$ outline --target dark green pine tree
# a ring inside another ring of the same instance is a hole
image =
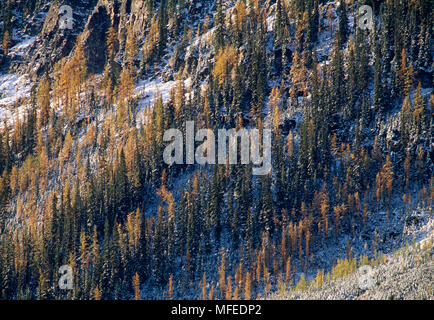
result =
[[[233,186],[229,186],[227,196],[227,216],[231,229],[231,233],[232,245],[234,249],[238,249],[240,235],[239,228],[239,214],[240,208],[238,203],[237,202],[235,209],[234,206],[234,193],[235,191]]]
[[[213,177],[210,196],[209,208],[212,228],[213,228],[216,245],[218,247],[220,242],[222,229],[221,212],[221,203],[223,199],[223,195],[221,181],[219,166],[215,165],[214,168]]]
[[[138,254],[138,262],[137,260],[138,271],[140,279],[145,280],[149,275],[149,267],[148,269],[150,259],[149,258],[148,238],[147,231],[147,226],[148,226],[146,217],[142,214],[141,218],[140,231],[139,241]]]
[[[163,56],[167,41],[167,15],[166,0],[162,0],[160,6],[158,14],[158,28],[159,32],[158,45],[158,55],[159,57]]]
[[[153,241],[153,277],[157,283],[161,284],[165,284],[168,278],[167,271],[167,258],[166,254],[167,240],[167,220],[164,214],[163,209],[159,205],[158,212],[158,217],[155,225]]]
[[[283,44],[284,38],[284,33],[285,23],[284,12],[282,6],[282,0],[277,0],[276,2],[275,17],[275,26],[273,31],[274,33],[274,38],[275,46],[279,47]]]
[[[6,169],[7,169],[8,155],[9,140],[6,140],[6,133],[0,132],[0,173],[4,172],[2,171]],[[4,128],[7,128],[7,126],[4,126]]]
[[[252,168],[251,164],[247,165],[244,165],[242,174],[243,178],[242,182],[241,195],[239,202],[240,202],[240,210],[239,217],[240,227],[240,231],[243,235],[247,227],[248,212],[253,202],[252,187]]]
[[[285,167],[283,150],[284,150],[283,140],[283,136],[277,128],[273,137],[273,170],[275,174],[275,184],[276,204],[278,208],[283,207],[285,198]]]
[[[283,70],[282,69],[285,62],[284,56],[286,47],[286,43],[284,34],[285,32],[286,19],[282,4],[282,0],[277,0],[276,4],[275,15],[275,26],[273,32],[274,32],[273,36],[274,40],[274,69],[278,74],[282,74]]]
[[[65,248],[65,257],[69,252],[74,251],[75,245],[73,239],[74,234],[73,215],[73,210],[71,204],[71,195],[69,187],[66,192],[63,196],[64,190],[62,192],[62,198],[61,213],[64,218],[63,226],[64,225],[63,231],[64,231],[63,237]]]
[[[187,195],[185,190],[181,190],[180,195],[179,202],[177,208],[177,231],[176,229],[177,247],[176,245],[178,255],[184,255],[187,249],[186,248],[187,220],[188,222],[187,211]]]
[[[300,139],[298,157],[298,167],[296,171],[298,177],[297,182],[305,181],[307,178],[308,167],[309,159],[309,154],[308,131],[308,124],[309,120],[306,118],[304,118],[300,126]],[[302,189],[302,185],[297,185],[297,187],[300,191]]]
[[[356,56],[355,61],[357,61],[356,67],[357,89],[358,94],[361,95],[366,91],[370,78],[368,48],[369,48],[366,44],[366,33],[361,31],[357,27],[355,35],[355,46]]]
[[[273,218],[274,214],[274,206],[271,188],[271,175],[266,175],[261,177],[260,190],[261,203],[260,212],[260,220],[261,230],[272,232],[274,228]]]
[[[357,84],[358,81],[356,71],[357,73],[356,50],[355,46],[349,46],[349,49],[347,61],[347,72],[348,76],[347,87],[347,94],[348,102],[346,107],[345,114],[351,118],[355,117],[357,113],[356,107],[356,103],[358,99]]]
[[[418,68],[422,69],[427,70],[430,68],[430,63],[431,65],[433,60],[432,57],[432,48],[430,44],[432,43],[431,37],[431,33],[429,30],[429,25],[425,20],[421,27],[419,37],[418,35],[419,40],[418,41],[419,51],[417,59],[417,64]]]
[[[8,213],[8,205],[10,198],[11,195],[10,184],[9,174],[7,170],[3,170],[3,173],[1,174],[0,181],[0,231],[3,231],[4,229]]]
[[[33,154],[37,139],[37,132],[36,128],[37,122],[37,112],[36,97],[35,92],[33,87],[31,97],[31,107],[27,111],[25,120],[24,135],[24,155]]]
[[[312,41],[312,42],[316,42],[318,39],[319,23],[320,25],[319,16],[319,0],[314,0],[313,3],[313,14],[311,15],[310,30],[310,37]]]
[[[233,86],[233,95],[232,104],[230,108],[231,112],[230,114],[231,114],[230,118],[233,119],[234,125],[237,118],[243,114],[243,111],[248,111],[241,107],[243,107],[244,97],[243,70],[243,66],[237,66],[236,69],[236,73]]]
[[[380,49],[378,44],[376,40],[375,45],[375,52],[374,75],[374,93],[373,102],[375,109],[380,117],[384,114],[383,91],[382,79],[381,74],[381,64]]]
[[[302,57],[304,61],[305,66],[307,67],[311,67],[312,63],[312,58],[313,46],[313,42],[312,38],[313,34],[312,27],[311,22],[312,24],[312,14],[311,5],[308,5],[307,18],[307,29],[303,38],[303,42],[302,49],[303,47]]]
[[[192,276],[196,270],[200,238],[200,228],[199,213],[200,208],[198,207],[199,199],[199,190],[195,190],[195,186],[191,186],[191,190],[188,194],[187,211],[187,224],[186,241],[187,249],[190,255],[190,270]]]
[[[346,2],[344,1],[340,1],[340,6],[339,6],[337,11],[338,19],[338,23],[339,43],[340,47],[343,48],[343,46],[346,42],[347,41],[349,32],[348,27],[348,18],[347,13]]]
[[[110,282],[112,285],[113,291],[113,296],[115,300],[122,299],[123,295],[122,288],[122,283],[124,271],[124,263],[123,254],[121,253],[120,242],[120,237],[117,223],[113,223],[112,236],[110,242],[110,259],[111,277]]]
[[[339,112],[341,111],[344,105],[345,101],[345,80],[343,66],[343,58],[340,44],[341,42],[339,33],[336,33],[333,50],[331,65],[331,80],[330,84],[331,90],[330,89],[331,97],[331,101],[332,113]]]
[[[390,110],[392,102],[392,97],[391,93],[392,91],[392,87],[390,81],[391,68],[391,64],[393,57],[392,41],[390,37],[389,33],[391,22],[388,20],[388,24],[383,25],[380,33],[379,34],[379,41],[381,45],[381,59],[382,61],[380,70],[381,74],[381,80],[383,100],[382,103],[385,110]]]
[[[254,41],[253,46],[252,76],[253,92],[253,103],[255,107],[256,116],[262,119],[263,117],[263,113],[262,109],[266,98],[268,89],[267,82],[267,66],[266,59],[262,59],[266,54],[265,36],[262,24],[259,25]]]
[[[106,218],[104,228],[104,241],[103,243],[104,247],[103,266],[102,264],[101,280],[100,287],[105,289],[102,292],[102,299],[113,299],[113,294],[112,271],[112,267],[111,263],[113,262],[113,258],[112,245],[111,238],[110,225],[109,219]]]
[[[215,27],[213,41],[216,54],[219,50],[219,49],[223,47],[225,43],[225,21],[224,14],[222,10],[222,2],[221,0],[217,0],[216,4],[217,8],[216,7],[215,23]]]
[[[126,165],[125,156],[123,148],[122,147],[120,154],[117,167],[116,168],[115,180],[116,204],[116,214],[119,222],[123,221],[124,218],[130,208],[130,191]]]

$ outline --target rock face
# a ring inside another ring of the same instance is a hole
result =
[[[133,24],[133,31],[136,36],[140,38],[142,38],[145,34],[145,30],[149,23],[151,19],[150,15],[145,7],[145,1],[137,0],[132,0],[131,3],[131,15],[130,20]],[[128,9],[128,6],[126,6],[126,9]]]
[[[22,73],[28,73],[35,77],[39,77],[45,72],[51,70],[56,62],[65,57],[69,56],[73,51],[78,35],[81,34],[87,60],[88,71],[92,73],[99,73],[103,71],[106,60],[106,39],[109,28],[114,27],[118,35],[119,49],[123,49],[125,42],[128,25],[132,25],[136,39],[142,39],[146,36],[146,32],[152,18],[146,7],[146,2],[142,0],[59,0],[48,3],[37,13],[32,16],[33,23],[27,23],[24,30],[27,34],[37,36],[29,50],[30,59],[24,63],[18,63],[15,69],[20,69]],[[60,8],[65,5],[72,7],[73,25],[71,29],[61,27],[64,12],[60,12]],[[191,11],[200,10],[202,6],[193,6],[193,1]],[[0,60],[3,59],[0,52]],[[39,25],[35,22],[39,21]]]
[[[88,64],[88,71],[94,73],[99,73],[103,71],[106,58],[106,36],[109,28],[113,26],[118,34],[119,47],[122,48],[126,39],[127,26],[132,23],[134,35],[139,39],[144,37],[147,24],[149,23],[150,18],[145,7],[145,2],[141,0],[125,0],[119,1],[99,0],[94,9],[90,15],[83,32],[83,38]]]
[[[128,24],[132,22],[135,35],[140,38],[144,36],[146,26],[149,20],[144,1],[140,0],[124,0],[120,1],[104,0],[61,0],[52,3],[45,13],[45,19],[42,28],[32,31],[37,37],[30,50],[32,58],[22,71],[38,76],[51,69],[55,63],[64,57],[69,56],[74,48],[77,37],[81,32],[85,48],[85,53],[88,60],[87,64],[89,72],[96,73],[102,72],[105,64],[106,54],[106,36],[109,28],[113,26],[118,33],[119,45],[123,45]],[[61,21],[63,14],[59,10],[64,4],[72,7],[73,19],[73,29],[61,28]],[[30,23],[28,28],[33,27]]]
[[[87,64],[89,72],[98,73],[102,71],[104,67],[106,58],[106,54],[105,52],[107,31],[114,22],[114,14],[113,5],[108,1],[99,1],[97,6],[93,11],[88,20],[85,29],[83,33],[83,37],[85,52],[87,59]]]
[[[74,46],[77,36],[83,29],[89,13],[89,7],[93,7],[95,0],[84,0],[80,1],[72,0],[61,0],[52,3],[47,13],[43,27],[31,49],[32,54],[32,58],[27,71],[32,74],[40,75],[51,68],[54,64],[62,58],[70,54]],[[60,12],[60,8],[64,5],[68,5],[72,8],[73,20],[73,24],[72,29],[61,27],[61,20],[65,13]]]

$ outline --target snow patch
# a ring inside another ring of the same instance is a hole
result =
[[[36,38],[36,36],[32,37],[30,37],[25,39],[21,42],[16,45],[10,49],[10,53],[11,55],[22,56],[27,56],[28,49],[29,49],[34,42]]]
[[[5,74],[0,76],[0,107],[12,106],[17,103],[19,99],[28,98],[30,95],[31,83],[26,75],[20,76],[13,74]]]
[[[164,82],[160,79],[151,80],[147,79],[148,80],[143,80],[138,83],[134,90],[134,94],[139,100],[139,108],[142,108],[146,106],[152,106],[153,102],[157,98],[161,95],[164,103],[169,99],[170,90],[177,81],[170,81]]]
[[[152,106],[155,99],[157,99],[161,96],[165,104],[168,101],[170,96],[170,91],[174,85],[176,85],[178,81],[176,80],[172,80],[165,82],[162,81],[162,79],[147,79],[139,82],[136,86],[133,94],[138,100],[138,108],[142,109],[147,106]],[[192,84],[192,78],[188,78],[184,80],[184,84],[186,91],[186,98],[188,93],[188,89]]]

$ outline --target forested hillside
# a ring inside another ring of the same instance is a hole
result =
[[[433,4],[431,0],[344,1],[308,0],[80,0],[0,0],[0,299],[259,299],[287,290],[336,269],[344,259],[358,263],[392,252],[409,242],[432,236],[432,210],[434,197],[433,160]],[[165,132],[176,127],[186,134],[186,121],[195,121],[196,129],[272,129],[272,169],[265,175],[252,175],[253,164],[166,164],[163,155],[166,147]],[[74,279],[71,291],[59,288],[60,266],[69,265]],[[358,9],[365,4],[373,10],[362,22]],[[432,253],[423,255],[424,263],[432,263]],[[433,298],[431,287],[421,297]]]

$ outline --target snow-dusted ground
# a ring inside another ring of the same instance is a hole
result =
[[[170,90],[175,83],[176,85],[176,81],[172,81],[164,82],[160,79],[155,79],[153,80],[147,79],[145,80],[141,80],[136,86],[134,90],[134,96],[139,99],[139,108],[141,109],[147,106],[152,106],[153,102],[157,98],[161,95],[164,103],[169,99]]]
[[[20,75],[12,73],[9,74],[0,74],[0,126],[3,125],[4,120],[8,121],[15,117],[15,109],[13,109],[21,100],[30,97],[31,83],[28,74]],[[28,53],[37,36],[24,36],[19,38],[17,44],[9,50],[9,55],[12,59],[15,57],[28,57]],[[21,115],[21,107],[19,111]]]
[[[28,51],[31,46],[34,42],[36,38],[36,36],[32,37],[30,37],[26,38],[22,41],[10,49],[9,54],[9,55],[14,56],[26,56],[28,55]]]
[[[14,119],[16,110],[22,111],[26,108],[11,109],[22,98],[28,97],[30,93],[30,82],[26,77],[13,74],[0,75],[0,128],[4,120]],[[311,270],[308,274],[308,278],[312,278],[315,274],[317,268],[330,268],[330,257],[341,258],[345,256],[345,245],[349,239],[356,255],[370,252],[370,250],[365,251],[364,246],[365,241],[361,238],[354,238],[346,234],[342,234],[336,240],[323,243],[321,247],[314,248],[316,257]],[[372,235],[375,230],[382,236],[391,231],[401,236],[399,240],[410,239],[413,235],[422,239],[426,230],[422,228],[421,232],[409,230],[413,227],[418,230],[419,226],[406,226],[404,222],[400,220],[400,213],[396,209],[391,215],[391,221],[386,225],[385,220],[385,211],[376,213],[369,217],[369,226],[365,233],[369,235],[368,245],[372,242]],[[144,114],[140,111],[147,107],[152,107],[154,100],[161,95],[164,102],[170,98],[170,90],[177,84],[176,80],[165,81],[158,76],[151,79],[143,79],[138,82],[134,90],[134,96],[138,101],[137,113],[139,117]],[[329,30],[327,20],[323,17],[323,24],[327,27],[319,35],[317,53],[321,65],[328,64],[330,53],[333,47],[333,34],[337,28],[336,2],[329,2],[333,7],[332,12],[333,19]],[[10,49],[10,53],[19,57],[25,57],[35,38],[29,37],[19,39],[20,42]],[[199,47],[198,51],[201,56],[206,56],[209,52],[201,52],[200,42],[208,42],[214,29],[213,28],[195,39],[186,49],[187,54],[196,54],[193,49]],[[179,198],[180,190],[185,186],[192,175],[189,171],[178,177],[173,186],[174,197]],[[159,287],[145,285],[143,289],[143,297],[157,297],[163,294]],[[379,247],[387,253],[394,249],[393,243],[399,241],[390,237],[386,238],[381,237]],[[287,117],[295,118],[297,123],[301,122],[303,114],[302,110],[293,110]],[[267,31],[272,32],[274,27],[275,19],[273,14],[267,17]],[[112,111],[101,112],[97,115],[100,125],[110,115]],[[191,77],[183,81],[186,88],[186,96],[191,83]],[[226,0],[226,7],[232,7],[235,2]],[[215,272],[214,268],[208,266],[207,273]],[[155,206],[150,206],[148,214],[155,211]],[[226,247],[229,240],[223,234],[223,239]],[[350,16],[350,27],[354,24],[354,19]],[[212,267],[215,267],[215,261],[210,258]],[[83,140],[83,134],[80,134],[78,139]],[[324,17],[327,10],[323,8]],[[294,49],[294,44],[291,44],[291,49]],[[293,137],[298,142],[298,136]],[[432,232],[432,222],[431,227],[428,231]],[[362,236],[360,230],[357,235]],[[196,294],[195,288],[192,293]],[[297,277],[302,274],[298,272]],[[173,52],[172,48],[168,50]],[[297,266],[298,270],[302,269]]]
[[[13,106],[20,98],[28,98],[30,94],[31,83],[26,75],[20,76],[13,74],[5,74],[0,76],[0,107]]]
[[[27,75],[20,75],[12,73],[10,74],[0,74],[0,127],[3,126],[4,120],[8,122],[15,117],[15,111],[14,107],[19,103],[21,99],[28,98],[30,95],[31,81]],[[14,30],[12,37],[13,42],[16,43],[13,47],[9,49],[8,55],[12,61],[25,61],[29,56],[29,51],[32,45],[36,41],[36,36],[30,36],[16,30]],[[21,107],[19,111],[21,113]]]
[[[413,230],[415,242],[412,245],[411,242],[399,249],[378,259],[378,263],[371,264],[370,275],[372,278],[372,283],[367,287],[361,286],[360,280],[362,276],[359,269],[354,273],[340,279],[330,280],[325,279],[324,284],[319,288],[314,284],[309,285],[306,289],[298,291],[294,289],[280,293],[275,293],[267,298],[288,300],[301,299],[327,300],[338,299],[360,299],[364,300],[381,299],[426,299],[433,300],[434,296],[432,287],[434,276],[433,246],[434,236],[434,221],[431,217],[427,223],[418,230]],[[424,236],[418,241],[418,236]]]

